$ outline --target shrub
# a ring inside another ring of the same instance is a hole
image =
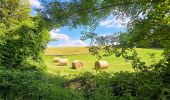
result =
[[[57,82],[59,84],[53,83],[50,82],[51,75],[50,77],[49,75],[47,80],[47,75],[45,75],[42,73],[35,71],[30,71],[8,70],[0,70],[0,94],[1,98],[9,100],[14,99],[21,100],[25,99],[32,100],[42,99],[49,100],[57,100],[55,99],[64,100],[77,100],[77,99],[81,100],[83,96],[82,96],[81,92],[74,91],[67,88],[62,87],[62,85],[61,84]],[[55,80],[64,80],[57,77],[56,77]]]
[[[91,72],[87,72],[83,74],[81,74],[75,78],[65,83],[65,86],[70,88],[74,90],[84,91],[84,98],[88,99],[89,100],[99,100],[106,99],[104,100],[120,99],[121,96],[122,98],[128,96],[130,98],[134,98],[132,93],[134,89],[135,88],[137,87],[132,88],[133,86],[134,85],[129,83],[133,80],[133,75],[132,73],[124,72],[113,74],[108,73],[104,72],[100,72],[95,74],[92,74]],[[136,92],[136,90],[134,91]],[[130,95],[127,95],[128,94]]]
[[[162,82],[161,76],[158,75],[153,72],[151,72],[146,74],[142,73],[132,73],[126,72],[112,73],[114,74],[103,72],[96,73],[86,72],[88,73],[81,74],[73,79],[68,81],[65,83],[65,87],[69,87],[71,89],[81,91],[84,93],[84,98],[90,100],[103,100],[101,99],[110,100],[140,100],[156,100],[161,99],[159,100],[165,99],[165,100],[170,98],[170,92],[169,85]]]
[[[40,71],[32,70],[23,70],[25,71],[17,70],[5,70],[1,69],[0,72],[0,98],[3,99],[9,100],[14,99],[21,100],[26,99],[31,100],[35,100],[39,99],[44,100],[96,100],[104,100],[102,99],[109,100],[144,100],[142,99],[151,100],[156,100],[160,99],[160,100],[164,99],[165,100],[170,98],[170,85],[163,80],[161,75],[155,74],[155,72],[150,72],[146,74],[142,72],[138,73],[121,72],[117,73],[97,72],[98,73],[87,72],[79,75],[72,79],[68,79],[63,76],[59,75],[52,75],[44,73]]]
[[[19,69],[21,68],[22,70],[25,65],[27,70],[28,66],[33,67],[34,70],[34,66],[35,68],[37,64],[33,65],[33,62],[41,63],[42,62],[42,58],[41,54],[43,51],[49,40],[49,35],[47,29],[44,28],[41,22],[41,20],[36,22],[31,21],[34,19],[30,19],[30,20],[22,22],[15,28],[12,29],[6,32],[4,38],[5,43],[4,44],[0,44],[0,65],[4,67],[9,69],[12,68]]]

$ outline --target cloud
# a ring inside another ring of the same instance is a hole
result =
[[[60,29],[54,29],[50,31],[50,36],[52,40],[64,40],[64,42],[62,43],[57,44],[57,46],[61,47],[64,46],[88,46],[88,44],[83,41],[79,40],[75,40],[69,39],[71,38],[67,35],[62,33],[60,33]]]
[[[127,23],[131,20],[128,18],[117,18],[114,16],[109,16],[112,17],[100,22],[100,26],[111,27],[119,28],[122,27],[126,27]]]
[[[32,8],[34,8],[39,9],[37,8],[42,8],[41,4],[39,0],[30,0],[30,4]]]
[[[62,39],[66,41],[67,42],[69,42],[69,36],[65,34],[59,33],[60,31],[60,29],[54,29],[50,31],[50,36],[52,40],[57,40]]]
[[[88,46],[88,44],[80,40],[72,40],[66,43],[61,44],[57,45],[61,47],[62,46]]]

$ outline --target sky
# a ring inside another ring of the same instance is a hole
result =
[[[54,29],[49,32],[50,34],[51,39],[56,40],[58,41],[53,41],[49,42],[48,46],[51,47],[57,47],[74,46],[87,46],[89,45],[89,41],[81,41],[80,38],[82,36],[81,32],[85,29],[81,28],[73,29],[68,29],[70,28],[66,26],[64,27],[63,27],[59,29]],[[101,36],[104,35],[108,35],[118,32],[122,32],[126,31],[126,25],[121,25],[124,24],[128,23],[129,19],[128,18],[123,20],[120,19],[116,20],[116,17],[111,15],[109,16],[108,17],[108,18],[100,22],[99,26],[96,28],[95,33],[99,33],[97,34]],[[41,7],[41,2],[40,2],[37,0],[30,0],[31,9],[32,8],[41,8],[42,6]],[[31,15],[35,15],[36,13],[33,9],[31,12]]]

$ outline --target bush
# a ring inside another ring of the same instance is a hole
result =
[[[30,20],[24,21],[19,24],[14,28],[4,33],[5,34],[3,38],[4,42],[3,44],[0,44],[0,66],[2,66],[7,69],[11,69],[12,68],[17,69],[21,69],[23,70],[25,68],[21,68],[25,66],[27,70],[30,65],[30,67],[29,69],[36,67],[33,63],[37,62],[36,64],[37,66],[37,63],[41,63],[42,61],[42,53],[50,39],[48,31],[43,25],[43,23],[40,17],[37,16],[37,20],[35,22],[34,19],[36,18],[30,18]],[[39,66],[37,67],[39,67],[38,69],[41,67]],[[26,65],[23,64],[27,63],[26,64]],[[43,70],[43,65],[42,68]]]
[[[64,100],[78,100],[82,99],[83,96],[82,96],[81,92],[74,91],[70,89],[62,87],[63,86],[59,83],[60,84],[51,83],[50,80],[51,76],[43,75],[45,74],[34,71],[26,71],[12,70],[14,71],[8,70],[0,70],[0,94],[1,98],[9,100],[15,99],[20,100],[26,99],[31,100],[45,99],[46,100],[57,100],[55,99]],[[58,78],[60,77],[56,77],[55,80],[60,80],[64,81],[65,80]],[[48,82],[47,80],[48,77]]]
[[[132,73],[126,72],[112,73],[114,74],[103,72],[99,72],[95,73],[87,72],[79,75],[72,79],[68,79],[63,76],[59,75],[56,76],[48,74],[43,73],[39,71],[32,71],[10,70],[2,70],[1,68],[0,73],[0,98],[9,100],[14,99],[21,100],[26,99],[31,100],[35,100],[39,99],[44,100],[96,100],[104,100],[102,99],[109,100],[144,100],[142,99],[149,100],[163,100],[161,99],[168,100],[170,97],[170,85],[166,83],[164,83],[160,76],[156,74],[153,72],[147,73],[149,74],[139,73]]]
[[[103,100],[101,99],[110,100],[140,100],[160,100],[165,99],[165,100],[170,98],[170,91],[169,87],[170,85],[166,84],[163,83],[161,77],[153,72],[147,73],[149,74],[141,73],[137,73],[121,72],[112,74],[103,72],[93,74],[88,72],[88,73],[81,74],[75,78],[65,83],[65,86],[70,88],[74,90],[78,90],[84,92],[84,98],[88,99],[89,100]]]
[[[84,98],[88,99],[89,100],[100,100],[104,99],[107,100],[120,99],[120,97],[125,97],[134,98],[132,93],[134,92],[132,91],[136,92],[136,86],[134,84],[130,84],[131,80],[132,82],[134,77],[132,73],[124,72],[113,74],[108,73],[104,72],[100,72],[95,74],[89,73],[91,72],[87,72],[83,74],[81,74],[75,78],[65,83],[65,86],[70,88],[74,90],[84,91]]]

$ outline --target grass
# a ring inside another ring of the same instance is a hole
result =
[[[96,57],[91,55],[88,51],[88,48],[82,47],[59,47],[57,48],[47,48],[45,51],[46,56],[45,57],[45,62],[47,66],[48,70],[48,72],[52,74],[56,74],[60,73],[62,75],[72,75],[82,73],[87,71],[90,72],[96,72],[96,70],[94,68],[94,63],[97,59]],[[109,65],[109,68],[107,69],[99,70],[101,71],[114,72],[127,71],[132,72],[134,71],[131,66],[130,62],[126,62],[122,57],[118,58],[113,55],[114,56],[106,57],[102,58],[102,60],[104,60],[108,61]],[[161,57],[162,50],[156,49],[146,49],[138,48],[136,49],[138,53],[141,58],[142,61],[146,61],[147,63],[145,64],[149,65],[153,63],[154,62],[156,62],[163,57]],[[70,61],[69,62],[68,66],[58,66],[54,63],[53,62],[53,58],[56,57],[66,58]],[[82,69],[71,69],[71,62],[74,60],[80,60],[84,62],[86,63]],[[153,54],[151,53],[155,53],[155,58],[153,59],[150,58],[149,54]]]
[[[45,52],[46,55],[53,55],[51,56],[58,55],[74,55],[85,54],[89,54],[88,49],[89,48],[83,47],[50,47],[46,49]]]

